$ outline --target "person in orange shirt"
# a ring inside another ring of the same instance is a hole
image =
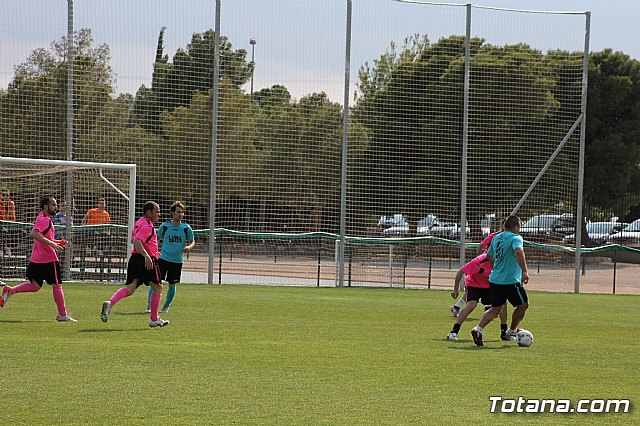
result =
[[[15,203],[10,197],[10,192],[8,188],[4,188],[0,190],[0,220],[5,221],[16,221],[16,216]],[[9,230],[4,227],[0,227],[0,257],[11,256],[11,249],[9,246]]]
[[[96,256],[99,257],[103,257],[105,248],[108,246],[108,238],[110,234],[110,229],[98,229],[89,231],[86,249],[88,254],[95,250]],[[110,218],[109,214],[106,210],[106,200],[100,197],[97,201],[97,207],[89,210],[82,219],[82,225],[101,225],[110,223]]]
[[[10,197],[10,190],[5,188],[0,191],[0,220],[11,221],[16,221],[16,217],[15,204]]]
[[[109,213],[105,210],[106,202],[104,198],[97,199],[98,207],[88,210],[82,220],[82,225],[95,225],[106,224],[110,223],[110,218]]]

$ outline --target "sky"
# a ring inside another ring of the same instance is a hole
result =
[[[254,90],[284,84],[296,99],[315,91],[325,91],[335,102],[342,102],[344,97],[346,33],[346,0],[221,0],[221,33],[229,37],[234,49],[246,49],[250,60],[252,52],[251,37],[257,41],[253,49],[255,61]],[[104,0],[74,0],[75,28],[91,27],[95,43],[107,43],[111,49],[111,65],[116,75],[116,92],[134,93],[142,84],[149,85],[159,29],[165,25],[165,52],[171,59],[178,48],[185,48],[194,32],[203,32],[215,26],[215,0]],[[635,22],[640,13],[640,1],[634,0],[518,0],[476,0],[472,15],[472,35],[482,37],[492,44],[524,42],[542,50],[551,49],[582,50],[584,43],[585,18],[583,14],[528,14],[481,8],[486,7],[542,11],[591,12],[590,51],[612,48],[640,60],[640,44]],[[392,40],[401,45],[404,38],[413,34],[426,34],[433,43],[442,37],[465,33],[466,9],[463,3],[453,3],[448,6],[398,2],[393,0],[353,0],[350,69],[350,94],[355,90],[358,69],[383,54]],[[14,67],[24,61],[35,48],[47,46],[67,33],[67,0],[0,0],[0,89],[5,89],[13,76]]]

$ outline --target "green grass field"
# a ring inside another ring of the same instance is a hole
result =
[[[118,289],[116,285],[65,284],[65,293],[70,314],[80,320],[77,324],[55,323],[55,306],[48,285],[36,294],[16,294],[0,312],[2,367],[0,378],[0,424],[281,424],[477,424],[640,424],[637,405],[640,400],[640,375],[638,365],[638,297],[628,296],[530,293],[531,307],[522,326],[532,331],[536,339],[529,349],[500,341],[497,321],[485,328],[485,347],[474,347],[469,332],[480,316],[479,308],[463,326],[459,343],[445,340],[453,321],[448,309],[452,301],[447,292],[423,290],[180,285],[170,313],[161,315],[172,323],[163,329],[150,329],[147,324],[145,287],[115,306],[108,324],[99,320],[100,303]],[[549,399],[631,399],[631,413],[605,414],[572,414],[490,413],[489,395],[506,398]]]

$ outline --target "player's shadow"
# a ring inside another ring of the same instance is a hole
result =
[[[479,350],[507,350],[517,346],[514,344],[504,344],[500,345],[502,341],[494,343],[501,346],[495,346],[491,345],[495,342],[485,341],[485,346],[476,346],[470,338],[469,340],[459,340],[453,344],[450,345],[450,348],[454,350],[476,351]]]
[[[118,332],[127,332],[139,331],[143,331],[147,330],[143,328],[138,329],[134,329],[108,328],[90,328],[86,329],[80,329],[79,332],[88,333],[97,333]]]
[[[118,312],[114,315],[121,316],[119,315],[126,316],[124,315],[131,316],[149,316],[149,313],[147,313],[143,311],[136,311],[132,312]]]
[[[0,320],[0,323],[47,323],[52,322],[52,320]]]

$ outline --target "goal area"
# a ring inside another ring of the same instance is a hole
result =
[[[126,262],[132,247],[129,237],[135,220],[136,184],[136,165],[7,157],[0,157],[0,187],[15,208],[15,217],[4,217],[0,222],[0,275],[6,279],[20,279],[24,277],[26,268],[30,259],[33,242],[30,233],[34,222],[40,211],[40,201],[43,196],[52,196],[58,201],[59,211],[53,218],[56,238],[69,241],[64,252],[59,253],[64,279],[77,281],[86,280],[105,281],[124,280],[126,273]]]

